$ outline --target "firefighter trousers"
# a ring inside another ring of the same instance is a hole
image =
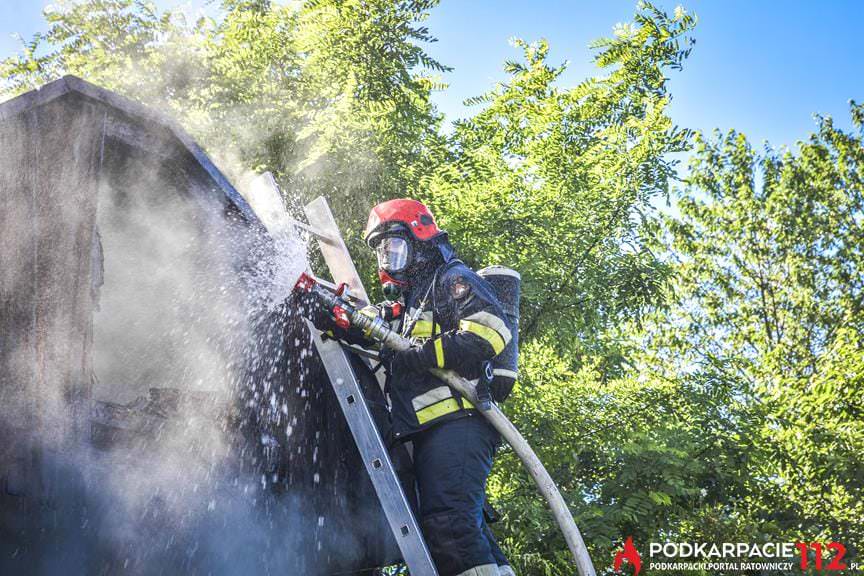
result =
[[[476,567],[478,574],[497,574],[497,566],[508,565],[507,560],[486,524],[483,513],[487,480],[495,452],[500,442],[500,436],[482,415],[474,413],[467,416],[439,424],[413,436],[414,468],[418,495],[420,524],[427,544],[440,576],[457,576]]]

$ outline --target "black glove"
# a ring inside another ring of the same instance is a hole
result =
[[[383,349],[380,354],[381,361],[386,365],[388,370],[391,374],[398,373],[421,373],[431,368],[437,367],[432,341],[428,340],[423,346],[410,348],[402,351],[395,351],[391,349]]]

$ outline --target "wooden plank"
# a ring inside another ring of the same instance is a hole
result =
[[[370,301],[352,259],[327,202],[323,197],[319,197],[305,206],[304,210],[311,227],[323,233],[328,239],[319,238],[318,243],[327,265],[333,275],[333,279],[337,284],[346,283],[354,297],[367,303]]]
[[[129,116],[133,120],[148,124],[154,124],[170,131],[188,153],[192,155],[219,191],[237,208],[239,212],[250,224],[255,225],[259,222],[253,210],[231,183],[213,163],[204,151],[180,125],[176,120],[169,116],[71,75],[67,75],[40,88],[4,102],[0,102],[0,120],[4,121],[34,108],[48,103],[70,92],[74,92],[106,105]]]

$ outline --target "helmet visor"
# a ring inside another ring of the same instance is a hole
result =
[[[391,236],[382,239],[375,249],[379,268],[391,272],[397,272],[402,270],[408,265],[409,249],[409,244],[407,240],[401,237]]]

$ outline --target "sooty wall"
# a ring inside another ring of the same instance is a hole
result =
[[[31,574],[76,573],[326,574],[358,571],[395,561],[394,547],[369,482],[303,323],[287,305],[274,309],[264,304],[260,263],[273,256],[268,237],[249,206],[188,135],[164,116],[72,76],[0,105],[0,429],[0,573]],[[376,391],[373,378],[363,376],[371,394]]]

